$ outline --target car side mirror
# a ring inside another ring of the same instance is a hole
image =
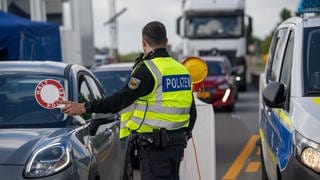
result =
[[[285,103],[286,97],[286,92],[284,84],[279,82],[272,82],[268,84],[263,91],[263,99],[266,105],[272,108],[283,108]]]

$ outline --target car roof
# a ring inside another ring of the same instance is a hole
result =
[[[118,63],[103,65],[95,67],[91,70],[94,72],[95,72],[112,71],[127,70],[131,70],[134,64],[133,62],[130,62],[126,63]]]
[[[69,64],[59,62],[49,61],[3,61],[1,62],[0,63],[0,71],[3,72],[17,72],[17,71],[21,72],[25,72],[44,73],[55,74],[60,75],[64,75],[64,73],[65,67]]]

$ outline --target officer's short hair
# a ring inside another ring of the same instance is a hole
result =
[[[144,40],[146,40],[149,45],[152,46],[165,46],[167,42],[167,38],[166,29],[164,25],[161,22],[157,21],[152,21],[145,25],[142,31],[142,35]]]

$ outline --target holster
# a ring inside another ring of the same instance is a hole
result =
[[[167,147],[168,143],[168,134],[166,129],[162,128],[160,129],[155,129],[153,132],[154,142],[154,146],[157,148],[163,148]]]

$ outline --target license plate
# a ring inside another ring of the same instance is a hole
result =
[[[198,98],[206,99],[210,97],[210,93],[208,92],[198,92],[197,94]]]

